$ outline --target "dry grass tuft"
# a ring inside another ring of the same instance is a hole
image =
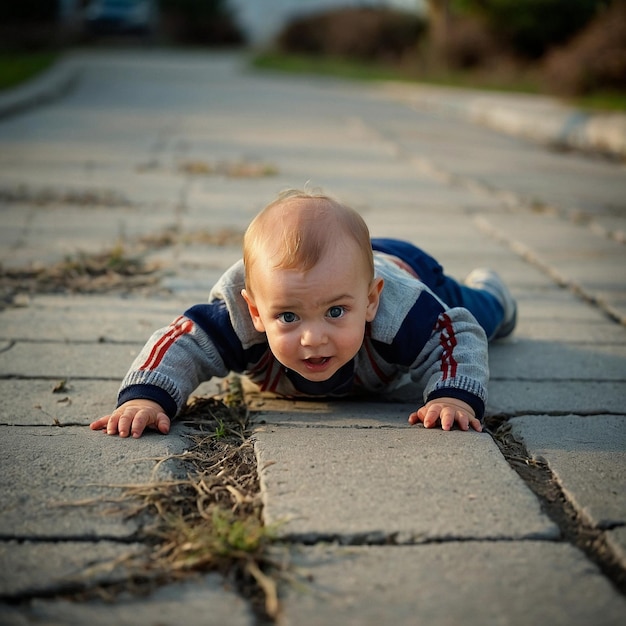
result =
[[[228,578],[251,603],[255,612],[265,620],[275,621],[279,611],[277,581],[283,567],[271,560],[267,550],[274,537],[273,529],[263,525],[259,481],[250,430],[249,415],[243,401],[239,377],[232,377],[229,382],[229,393],[222,399],[193,397],[180,419],[194,430],[188,436],[191,445],[186,453],[161,459],[155,468],[167,461],[176,460],[185,474],[177,479],[124,486],[122,496],[117,502],[124,505],[128,516],[139,516],[150,521],[141,529],[140,538],[148,547],[147,553],[129,556],[125,564],[130,584],[134,581],[167,582],[196,573],[219,572]]]
[[[81,253],[49,266],[35,265],[24,268],[0,268],[0,309],[4,300],[5,306],[11,303],[17,294],[54,293],[102,293],[114,291],[128,291],[140,288],[156,286],[159,280],[157,265],[148,265],[139,258],[128,256],[124,247],[119,243],[108,252],[90,255]]]
[[[228,178],[260,178],[274,176],[278,174],[278,170],[274,165],[260,162],[243,160],[237,161],[219,161],[214,163],[210,163],[202,160],[191,160],[183,162],[179,165],[179,171],[184,174],[196,176],[222,176]]]

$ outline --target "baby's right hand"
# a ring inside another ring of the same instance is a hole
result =
[[[106,430],[107,435],[118,435],[124,438],[132,434],[132,438],[139,438],[147,427],[155,429],[164,434],[168,433],[170,429],[170,420],[160,405],[150,400],[140,399],[126,402],[109,415],[104,416],[91,423],[90,428],[94,430]]]

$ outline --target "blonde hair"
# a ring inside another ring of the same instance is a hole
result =
[[[326,195],[295,189],[289,189],[281,193],[256,216],[250,224],[244,236],[243,249],[246,288],[251,291],[251,277],[256,259],[264,253],[275,258],[274,269],[295,269],[305,272],[313,268],[333,244],[341,237],[348,237],[354,241],[362,257],[363,265],[370,281],[374,278],[374,264],[369,230],[363,218],[353,209]]]

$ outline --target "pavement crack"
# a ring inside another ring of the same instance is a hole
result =
[[[478,229],[502,243],[524,260],[544,273],[558,285],[569,290],[584,301],[599,309],[612,321],[622,325],[626,325],[626,321],[620,311],[613,308],[610,303],[606,302],[592,293],[583,286],[564,275],[552,266],[528,246],[508,236],[489,222],[484,216],[476,215],[474,221]]]
[[[73,427],[86,427],[87,425],[83,422],[75,422],[71,421],[65,422],[61,422],[53,416],[46,413],[52,419],[52,423],[43,424],[39,423],[22,423],[0,422],[0,426],[15,428],[45,428],[47,429],[52,427],[56,428]]]
[[[505,423],[514,418],[529,416],[537,416],[558,417],[562,416],[591,417],[609,415],[624,417],[624,413],[622,412],[601,409],[588,411],[548,410],[522,410],[511,412],[505,414],[499,413],[487,414],[484,419],[485,424],[494,432]]]
[[[136,543],[141,540],[138,534],[123,536],[96,534],[72,535],[54,535],[44,536],[38,535],[0,534],[0,542],[33,543],[47,544],[52,543],[56,544],[71,543],[80,543],[95,544],[105,542],[110,542],[128,545]]]
[[[6,352],[10,350],[16,345],[16,341],[12,339],[9,339],[7,345],[0,348],[0,353],[2,353]]]
[[[566,496],[547,463],[541,460],[531,458],[524,444],[513,437],[509,423],[502,423],[496,430],[486,429],[492,436],[506,460],[540,501],[541,507],[546,514],[559,528],[563,541],[567,542],[579,549],[596,565],[619,592],[626,597],[626,569],[608,544],[606,536],[606,528],[594,527],[585,521],[572,503]]]
[[[297,546],[312,546],[320,544],[332,544],[356,547],[395,546],[400,547],[465,543],[517,543],[523,541],[543,541],[549,543],[557,543],[562,541],[551,536],[533,534],[526,536],[474,536],[452,535],[437,537],[429,537],[407,533],[380,531],[373,531],[364,533],[351,534],[329,533],[309,533],[281,535],[280,542]]]
[[[43,338],[21,337],[15,337],[10,340],[15,344],[18,343],[39,344],[72,345],[99,345],[104,343],[116,345],[143,346],[143,342],[134,340],[117,340],[104,337],[100,337],[93,339],[59,339]]]

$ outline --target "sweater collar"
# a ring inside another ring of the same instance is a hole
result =
[[[318,382],[308,380],[293,370],[286,369],[286,375],[297,390],[303,394],[315,396],[334,395],[342,395],[351,391],[353,383],[354,373],[354,360],[351,360],[343,366],[327,380]]]

